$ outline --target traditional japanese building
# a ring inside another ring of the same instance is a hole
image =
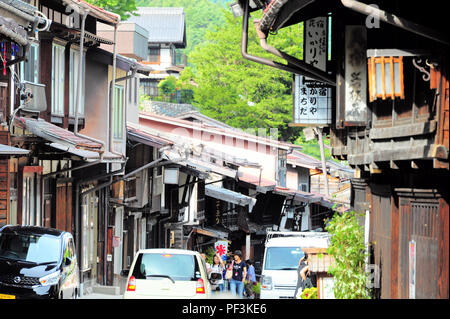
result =
[[[350,0],[322,1],[288,1],[284,0],[262,1],[241,0],[231,5],[236,15],[243,14],[242,43],[242,55],[246,59],[294,74],[294,104],[293,125],[322,127],[331,139],[332,155],[337,159],[346,160],[355,171],[352,181],[352,207],[365,215],[366,240],[371,252],[370,263],[376,271],[379,279],[374,286],[374,298],[449,298],[449,272],[449,157],[448,36],[445,32],[447,22],[445,1],[432,1],[419,8],[402,1],[373,1],[370,5],[360,1]],[[291,56],[267,44],[267,37],[276,37],[279,29],[303,23],[304,59]],[[263,10],[262,19],[253,20],[262,47],[268,52],[282,59],[285,64],[247,53],[248,28],[252,21],[251,12]],[[326,87],[328,92],[324,95],[316,94],[321,87]],[[304,103],[309,103],[306,111]]]

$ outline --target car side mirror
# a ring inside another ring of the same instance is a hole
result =
[[[65,260],[64,265],[66,266],[70,266],[72,263],[72,259],[68,257],[66,257]]]
[[[128,277],[129,273],[129,269],[125,269],[121,271],[120,274],[122,277]]]
[[[222,274],[218,273],[211,273],[210,278],[210,280],[221,280],[222,278]]]

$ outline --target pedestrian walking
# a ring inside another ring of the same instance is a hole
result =
[[[234,252],[234,260],[232,264],[233,273],[230,282],[230,288],[232,295],[236,295],[241,298],[243,297],[244,284],[247,273],[247,268],[246,264],[242,259],[242,252],[238,250]]]
[[[221,279],[216,281],[215,282],[214,284],[218,286],[220,292],[223,292],[224,290],[224,283],[223,276],[224,278],[223,272],[225,268],[222,258],[217,254],[213,257],[213,263],[211,266],[211,274],[216,273],[220,274],[221,275]]]
[[[299,264],[297,271],[298,277],[296,290],[294,296],[294,298],[299,299],[304,289],[309,288],[313,287],[312,286],[311,280],[309,276],[309,268],[308,255],[306,252],[305,255],[300,259]]]
[[[254,295],[253,288],[257,283],[256,280],[256,276],[255,269],[253,263],[249,258],[248,260],[246,260],[247,267],[248,269],[246,277],[245,289],[247,297],[247,298],[252,299],[254,299]]]
[[[233,273],[232,266],[233,263],[231,258],[229,256],[226,261],[226,265],[224,271],[223,270],[224,286],[224,291],[229,291],[230,289],[230,284],[229,284]]]

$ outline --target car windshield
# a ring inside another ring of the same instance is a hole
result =
[[[270,247],[267,248],[264,268],[267,270],[296,270],[298,267],[300,258],[304,256],[304,252],[298,247]]]
[[[133,272],[133,276],[137,279],[142,279],[159,278],[167,276],[174,281],[186,281],[195,280],[195,274],[199,269],[195,256],[191,255],[183,254],[147,253],[143,253],[138,256]]]
[[[0,258],[4,258],[13,260],[36,263],[39,264],[43,263],[58,262],[61,251],[61,239],[57,237],[49,235],[6,233],[0,233]]]

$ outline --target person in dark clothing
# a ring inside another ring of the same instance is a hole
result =
[[[244,285],[246,296],[250,299],[254,299],[253,286],[257,284],[256,282],[256,278],[255,269],[253,265],[253,263],[249,258],[247,261],[246,259],[247,269],[247,273],[245,287]]]
[[[232,263],[233,270],[233,274],[230,283],[230,288],[232,295],[236,295],[241,298],[243,297],[244,284],[247,272],[247,267],[246,263],[242,259],[242,254],[240,250],[234,252],[234,259]]]
[[[300,299],[299,298],[305,288],[309,288],[312,286],[311,281],[309,277],[309,271],[308,254],[304,253],[306,254],[301,258],[299,262],[299,266],[297,270],[298,277],[296,290],[294,296],[294,298]]]

